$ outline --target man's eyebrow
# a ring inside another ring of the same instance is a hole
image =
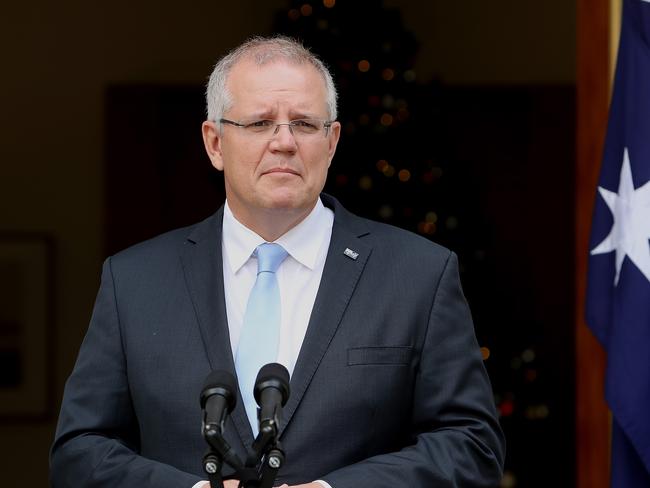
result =
[[[290,113],[290,118],[293,119],[317,119],[321,118],[320,116],[312,112],[292,111]]]
[[[260,111],[255,111],[248,115],[243,116],[240,120],[274,120],[278,117],[275,115],[273,110],[258,110]],[[291,111],[289,114],[289,120],[312,119],[319,119],[323,117],[311,112]]]
[[[274,118],[273,113],[273,111],[268,109],[264,109],[260,110],[254,111],[249,115],[245,115],[244,119],[272,119]]]

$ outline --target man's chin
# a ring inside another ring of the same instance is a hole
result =
[[[263,203],[263,208],[271,210],[283,210],[287,211],[292,210],[299,210],[313,207],[319,195],[311,196],[303,194],[305,193],[293,191],[288,189],[273,192],[265,197]]]
[[[263,208],[273,211],[275,210],[282,211],[286,211],[299,210],[304,208],[308,206],[308,204],[302,201],[295,199],[281,198],[283,199],[274,199],[264,204]]]

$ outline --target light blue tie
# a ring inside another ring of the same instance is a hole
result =
[[[244,316],[243,325],[235,362],[239,385],[249,421],[255,437],[258,432],[257,405],[254,397],[254,383],[260,368],[264,365],[276,361],[279,343],[281,310],[280,295],[276,272],[280,265],[289,253],[279,244],[271,243],[265,243],[258,246],[255,251],[258,263],[257,278],[249,297]]]

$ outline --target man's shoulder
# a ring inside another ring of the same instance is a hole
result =
[[[369,245],[376,251],[393,255],[403,255],[417,260],[422,259],[447,260],[452,253],[449,249],[411,231],[392,225],[376,221],[353,214],[336,202],[335,213],[335,225],[340,225]]]
[[[219,212],[200,222],[187,226],[171,230],[121,250],[110,257],[112,263],[124,265],[152,262],[163,260],[177,259],[183,248],[205,238],[210,233],[213,237],[212,241],[217,245],[216,238],[220,233]]]
[[[429,290],[436,287],[439,280],[451,263],[452,269],[455,265],[456,257],[450,250],[410,231],[388,224],[354,216],[350,221],[350,228],[354,228],[358,242],[367,246],[368,258],[366,262],[366,268],[371,279],[388,276],[398,279],[408,280],[416,289]],[[360,249],[352,248],[357,251]]]
[[[451,253],[447,248],[413,232],[390,224],[380,222],[356,215],[346,208],[335,198],[327,194],[322,194],[321,197],[325,205],[333,211],[335,216],[335,225],[339,225],[361,238],[381,247],[393,247],[397,249],[404,249],[419,253],[447,256]]]
[[[377,250],[381,250],[394,256],[401,255],[409,258],[413,260],[441,260],[446,261],[452,253],[449,249],[411,231],[392,225],[367,219],[364,219],[369,231],[367,239]]]

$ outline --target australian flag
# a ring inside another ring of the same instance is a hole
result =
[[[622,27],[608,127],[591,231],[587,299],[587,323],[608,353],[605,384],[606,398],[613,415],[612,440],[612,488],[650,487],[650,0],[624,0]]]

